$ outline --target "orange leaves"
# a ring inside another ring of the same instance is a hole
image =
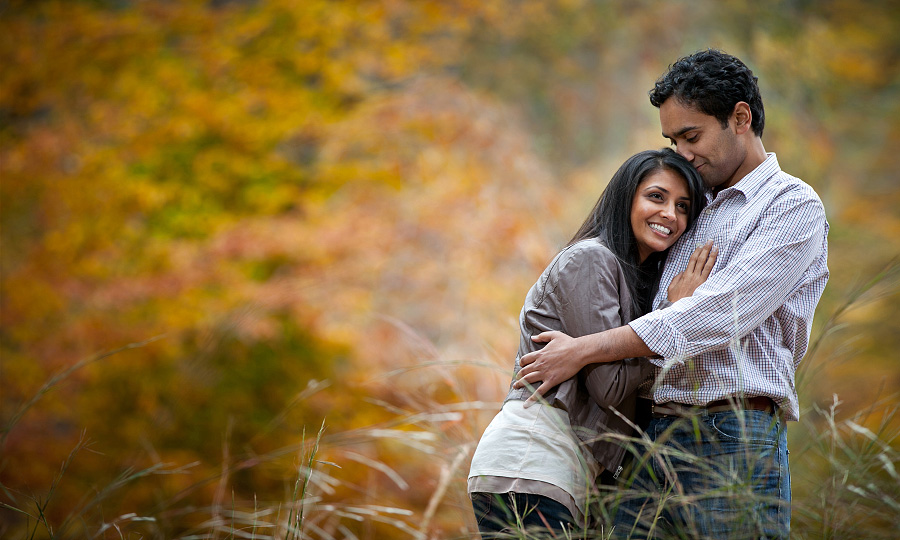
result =
[[[423,79],[390,97],[364,104],[351,118],[327,131],[316,167],[321,178],[342,184],[327,203],[309,218],[325,236],[324,246],[337,257],[333,262],[354,286],[328,295],[331,311],[335,311],[337,299],[349,296],[368,297],[371,312],[410,321],[429,338],[452,343],[466,335],[475,344],[489,336],[472,336],[471,332],[492,309],[515,310],[536,268],[521,264],[515,242],[522,235],[543,238],[532,222],[525,224],[516,220],[527,219],[529,210],[545,215],[547,210],[537,193],[552,180],[542,165],[529,154],[529,139],[521,137],[518,121],[508,110],[473,94],[451,79]],[[505,291],[495,298],[477,285],[484,276],[496,276],[498,261],[507,261],[506,277],[518,276],[521,290]],[[386,187],[384,177],[397,179]],[[427,308],[432,305],[443,306],[439,311]],[[468,310],[477,306],[483,315]]]
[[[0,53],[11,69],[0,69],[0,149],[3,397],[26,398],[55,370],[99,351],[165,333],[164,340],[97,364],[48,395],[26,419],[34,421],[0,451],[7,463],[36,463],[15,481],[25,486],[50,478],[83,427],[110,458],[86,458],[65,495],[75,499],[118,467],[148,460],[201,461],[195,476],[173,477],[130,493],[129,505],[188,489],[192,504],[208,504],[213,488],[194,484],[219,471],[226,442],[240,463],[273,463],[253,454],[296,443],[303,425],[351,431],[358,443],[362,427],[388,421],[397,411],[370,405],[368,397],[409,409],[433,410],[468,397],[492,403],[502,395],[517,340],[516,316],[527,289],[556,250],[571,234],[621,160],[635,150],[663,145],[645,88],[688,42],[710,35],[709,20],[697,24],[686,5],[642,7],[632,2],[380,1],[280,0],[220,3],[197,0],[192,2],[127,2],[114,10],[102,2],[30,2],[0,17]],[[868,242],[832,236],[853,257],[835,257],[834,268],[857,267],[870,251],[895,247],[896,223],[889,194],[856,201],[862,188],[888,184],[896,140],[889,102],[863,100],[850,111],[834,106],[861,87],[887,93],[880,64],[893,49],[884,29],[893,18],[868,15],[859,22],[828,21],[825,7],[795,32],[803,17],[787,18],[792,34],[748,32],[764,83],[783,91],[765,94],[771,121],[766,134],[786,169],[821,187],[833,183],[832,231],[866,228]],[[422,442],[432,453],[459,446],[483,426],[455,416],[429,426],[447,440]],[[403,449],[378,444],[365,457],[398,469],[407,482],[429,468]],[[281,462],[263,471],[241,471],[236,496],[252,500],[255,488],[281,490]],[[434,485],[410,483],[410,493],[392,494],[415,507]],[[446,365],[483,359],[503,367],[485,377],[483,368],[451,369]],[[730,5],[743,25],[746,13],[775,9]],[[390,475],[375,475],[378,488],[397,489]],[[312,380],[329,381],[315,395],[303,393]]]

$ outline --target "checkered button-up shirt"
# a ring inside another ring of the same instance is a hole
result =
[[[773,399],[789,421],[800,418],[794,375],[796,369],[807,350],[814,311],[828,279],[827,258],[827,223],[822,202],[810,186],[780,170],[775,154],[769,154],[766,160],[737,184],[716,194],[688,232],[671,248],[654,303],[657,310],[629,323],[649,348],[664,358],[652,360],[656,367],[656,384],[644,384],[641,394],[659,403],[672,401],[690,405],[701,405],[731,396],[766,396]],[[666,307],[667,288],[676,274],[683,271],[695,246],[711,238],[720,251],[712,274],[692,295]]]

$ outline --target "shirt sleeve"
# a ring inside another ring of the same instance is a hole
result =
[[[763,215],[755,227],[723,268],[713,271],[708,280],[699,287],[691,297],[684,298],[664,309],[653,311],[629,324],[651,350],[669,359],[682,359],[727,347],[758,327],[784,303],[803,281],[810,267],[821,252],[827,228],[824,209],[817,197],[793,197],[778,199]]]
[[[621,304],[622,296],[620,288],[625,286],[616,258],[604,247],[575,250],[561,263],[558,275],[557,308],[563,331],[574,338],[621,326],[625,323]],[[607,407],[617,407],[624,398],[633,392],[650,372],[651,367],[645,359],[627,359],[622,361],[603,364],[592,364],[582,369],[577,376],[581,378],[593,400],[599,405]]]

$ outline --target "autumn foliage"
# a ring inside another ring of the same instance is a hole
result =
[[[230,537],[218,524],[239,510],[262,523],[284,522],[293,508],[305,508],[312,538],[457,538],[472,534],[464,479],[472,446],[503,395],[518,338],[516,317],[526,290],[559,246],[572,234],[619,162],[636,151],[666,145],[645,91],[678,55],[715,45],[743,57],[760,76],[767,111],[766,148],[822,195],[830,220],[831,279],[815,327],[823,344],[804,372],[800,395],[808,412],[839,394],[848,410],[897,401],[899,334],[895,258],[900,252],[900,193],[896,188],[896,158],[900,145],[898,8],[887,1],[865,6],[842,0],[784,6],[780,2],[480,1],[95,1],[0,2],[0,223],[2,235],[0,302],[0,537],[60,537]],[[312,500],[296,505],[297,480],[306,478]],[[848,293],[865,290],[850,308],[841,308]],[[37,507],[54,529],[36,527]],[[859,287],[887,267],[881,282]]]

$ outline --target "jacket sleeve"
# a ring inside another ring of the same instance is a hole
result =
[[[623,313],[630,310],[630,306],[622,307],[621,302],[631,296],[623,293],[624,279],[615,256],[604,246],[597,244],[582,249],[574,250],[560,263],[556,291],[556,305],[563,332],[573,337],[583,336],[621,326],[627,322]],[[645,359],[627,359],[622,361],[602,364],[592,364],[582,369],[577,376],[586,387],[591,398],[600,406],[609,407],[618,406],[624,398],[633,392],[650,373],[651,367]]]

